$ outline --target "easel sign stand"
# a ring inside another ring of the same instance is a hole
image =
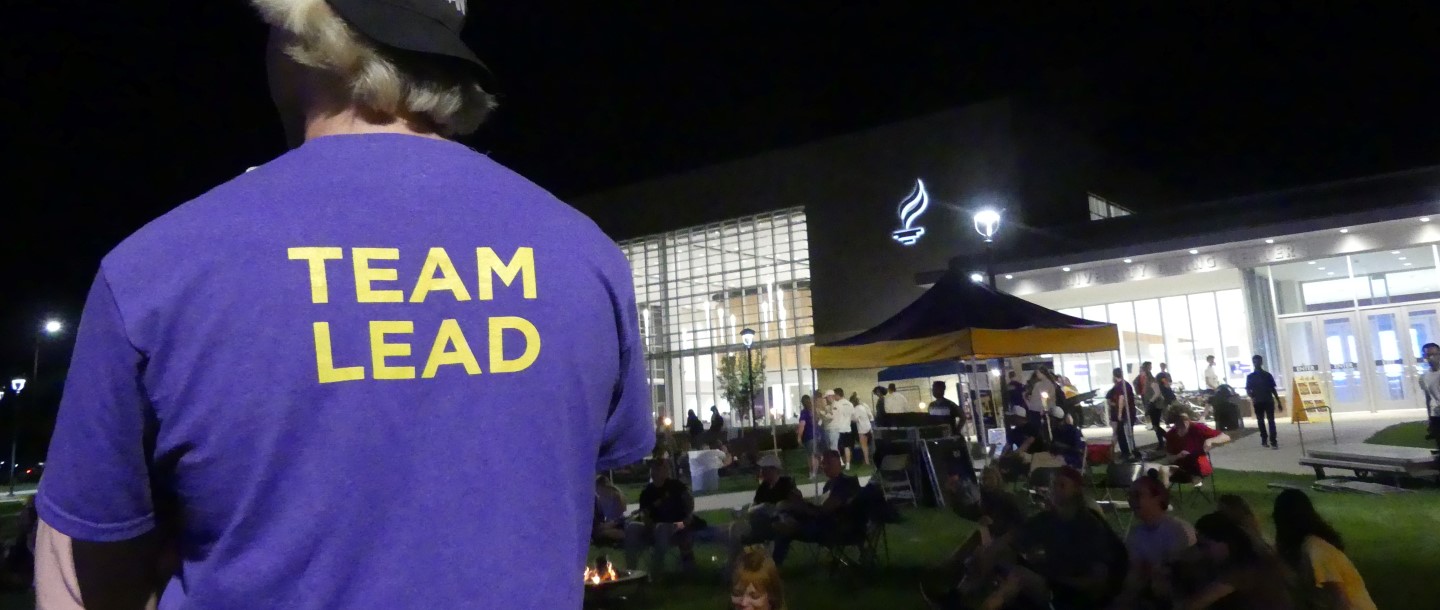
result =
[[[1317,374],[1308,374],[1296,373],[1293,377],[1291,392],[1291,405],[1290,414],[1299,434],[1302,455],[1308,455],[1305,448],[1302,424],[1326,421],[1330,423],[1332,434],[1332,443],[1338,445],[1338,435],[1336,431],[1327,393]]]

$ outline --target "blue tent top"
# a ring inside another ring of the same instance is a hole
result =
[[[1118,331],[1115,325],[1090,321],[1057,312],[1012,295],[1001,293],[952,270],[923,295],[886,321],[852,337],[812,348],[812,362],[816,368],[869,368],[929,363],[944,360],[1003,358],[1051,353],[1080,353],[1110,351],[1118,348]]]

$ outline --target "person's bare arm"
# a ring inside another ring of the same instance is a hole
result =
[[[1208,451],[1213,447],[1231,442],[1232,439],[1226,434],[1222,432],[1211,438],[1206,440],[1203,447]]]
[[[35,558],[36,580],[36,603],[39,610],[154,610],[166,576],[159,568],[163,554],[160,534],[154,531],[128,541],[100,543],[74,540],[41,521],[38,532]]]

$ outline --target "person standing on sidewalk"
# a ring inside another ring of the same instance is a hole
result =
[[[1115,366],[1112,373],[1115,384],[1106,396],[1110,409],[1109,413],[1116,445],[1122,458],[1132,458],[1139,462],[1140,455],[1133,438],[1135,392],[1132,386],[1124,378],[1124,370]]]
[[[1427,343],[1422,348],[1422,355],[1430,370],[1421,375],[1420,384],[1426,400],[1426,407],[1428,418],[1427,438],[1435,441],[1437,445],[1437,450],[1440,450],[1440,346],[1435,343]],[[1440,451],[1437,451],[1437,460],[1440,460]]]
[[[1277,385],[1273,376],[1263,368],[1263,356],[1255,355],[1252,359],[1255,370],[1247,376],[1246,385],[1247,392],[1253,403],[1263,447],[1268,446],[1278,450],[1278,438],[1275,421],[1276,410],[1280,402]]]
[[[1222,382],[1217,368],[1215,355],[1209,355],[1206,357],[1207,365],[1204,373],[1205,393],[1212,394],[1218,390]]]
[[[1141,364],[1141,370],[1133,385],[1135,392],[1145,408],[1145,412],[1151,423],[1157,437],[1158,448],[1162,450],[1165,448],[1165,431],[1161,421],[1163,412],[1162,408],[1163,398],[1158,381],[1152,373],[1152,362],[1146,361]]]

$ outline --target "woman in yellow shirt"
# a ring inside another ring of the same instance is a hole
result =
[[[1361,576],[1343,551],[1344,545],[1338,532],[1316,512],[1311,501],[1304,492],[1297,490],[1285,490],[1276,498],[1273,514],[1276,530],[1277,551],[1294,568],[1303,581],[1309,580],[1315,589],[1313,593],[1319,596],[1327,606],[1345,610],[1376,610]]]

